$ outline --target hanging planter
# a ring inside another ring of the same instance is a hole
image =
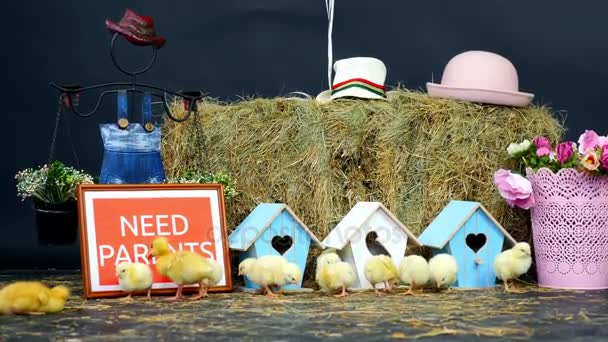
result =
[[[74,243],[78,234],[78,218],[76,201],[72,201],[56,204],[51,204],[35,201],[33,206],[35,221],[37,229],[39,243],[47,245],[68,245]]]
[[[512,157],[524,166],[526,177],[503,169],[497,171],[494,176],[495,183],[500,193],[510,206],[530,210],[537,276],[539,286],[554,288],[588,290],[608,289],[608,138],[599,136],[593,131],[587,130],[579,139],[580,148],[573,142],[562,142],[553,149],[548,139],[539,136],[532,142],[526,140],[519,144],[511,144],[507,150]]]
[[[93,184],[93,178],[89,175],[73,168],[64,166],[61,162],[55,161],[49,166],[45,165],[36,169],[29,168],[17,173],[17,193],[24,200],[30,197],[33,201],[33,206],[34,217],[38,234],[38,240],[41,244],[56,245],[73,244],[78,234],[78,220],[76,200],[76,190],[79,184]]]

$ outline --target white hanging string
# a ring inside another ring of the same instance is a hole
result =
[[[334,12],[334,6],[335,0],[325,0],[326,8],[328,19],[329,24],[328,25],[328,79],[328,85],[331,90],[332,81],[331,78],[332,74],[333,60],[332,37],[333,26]]]

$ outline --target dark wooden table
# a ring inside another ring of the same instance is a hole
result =
[[[43,316],[0,316],[0,341],[24,340],[29,341],[59,340],[64,341],[114,341],[245,340],[274,341],[303,340],[399,340],[418,339],[426,341],[464,340],[557,340],[572,341],[597,339],[608,340],[608,291],[559,291],[529,287],[524,294],[505,294],[500,288],[485,290],[453,290],[448,293],[428,293],[423,297],[403,296],[404,290],[378,297],[371,292],[355,292],[345,299],[332,298],[317,292],[287,294],[276,298],[241,292],[213,294],[208,298],[197,302],[167,302],[156,296],[151,303],[141,298],[129,304],[116,299],[86,300],[80,297],[82,292],[80,275],[76,272],[4,272],[0,273],[0,286],[10,281],[22,279],[41,279],[50,285],[65,284],[74,291],[63,313]]]

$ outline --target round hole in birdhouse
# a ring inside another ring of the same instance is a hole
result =
[[[390,256],[389,252],[387,251],[381,243],[377,241],[378,235],[375,231],[370,231],[366,236],[366,245],[369,252],[373,255],[385,255]]]
[[[468,247],[476,253],[486,244],[487,240],[486,236],[485,235],[481,233],[477,234],[471,234],[473,233],[466,235],[466,243]]]
[[[273,237],[271,242],[272,246],[278,253],[282,255],[287,251],[290,249],[293,244],[293,240],[290,236],[286,235],[284,236],[275,236]]]

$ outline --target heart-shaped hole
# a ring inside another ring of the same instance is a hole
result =
[[[282,237],[280,236],[274,236],[271,242],[272,246],[279,254],[283,255],[286,251],[290,249],[293,243],[293,241],[291,237],[287,235]]]
[[[366,245],[370,254],[374,255],[385,255],[390,256],[389,252],[377,241],[378,236],[376,232],[372,231],[366,235]]]
[[[479,234],[468,234],[466,238],[466,245],[476,253],[485,245],[487,240],[485,235],[481,233]]]

